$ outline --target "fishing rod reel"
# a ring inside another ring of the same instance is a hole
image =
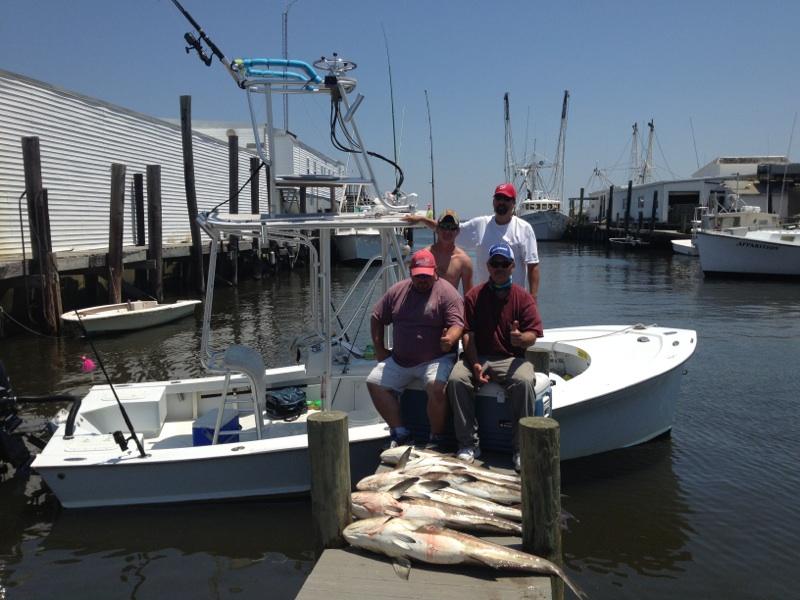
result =
[[[200,59],[205,65],[210,67],[212,62],[212,57],[206,53],[201,41],[194,36],[191,32],[184,33],[184,40],[190,45],[185,47],[185,53],[190,54],[192,50],[196,51]]]

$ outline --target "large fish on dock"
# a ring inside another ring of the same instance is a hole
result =
[[[492,533],[521,535],[522,529],[519,523],[467,508],[452,505],[425,498],[408,498],[398,499],[394,496],[403,493],[399,491],[394,495],[388,492],[356,492],[351,495],[352,510],[355,517],[361,519],[384,516],[391,516],[423,521],[461,530],[471,530]]]
[[[518,522],[522,522],[522,513],[519,508],[498,503],[461,492],[453,488],[446,482],[438,482],[426,481],[420,482],[414,481],[412,485],[406,487],[402,492],[401,498],[425,498],[457,507],[479,511],[486,514]],[[387,491],[392,494],[392,488]]]
[[[436,466],[428,468],[411,469],[406,471],[395,470],[378,473],[364,478],[355,485],[359,491],[386,491],[399,484],[410,479],[418,481],[437,481],[447,483],[450,487],[471,495],[503,504],[517,504],[521,502],[521,488],[513,484],[502,484],[482,479],[471,474],[449,469],[443,466]]]
[[[505,473],[472,464],[460,460],[454,456],[411,446],[401,446],[388,449],[381,453],[380,458],[386,464],[392,465],[404,470],[429,466],[440,465],[462,470],[480,477],[504,483],[514,483],[520,486],[521,482],[519,475],[512,473]]]
[[[561,567],[540,557],[488,542],[479,538],[438,526],[405,519],[389,517],[379,517],[354,522],[346,527],[342,534],[351,545],[396,558],[395,570],[406,579],[410,571],[409,559],[432,564],[469,564],[487,566],[496,569],[507,569],[560,577],[569,588],[580,598],[586,598],[585,594],[571,581]]]

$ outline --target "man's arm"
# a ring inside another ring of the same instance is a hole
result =
[[[458,341],[462,336],[464,328],[461,326],[455,324],[445,329],[441,341],[441,348],[443,352],[450,352],[453,348],[457,346]]]
[[[436,221],[430,218],[420,215],[414,214],[410,214],[403,217],[403,220],[409,223],[413,224],[417,224],[421,223],[431,230],[435,230],[436,226]]]
[[[465,332],[463,336],[464,352],[463,357],[465,362],[469,367],[475,380],[476,385],[484,384],[489,382],[489,378],[488,373],[483,370],[483,366],[478,360],[477,348],[474,337],[473,332]]]
[[[538,337],[536,331],[532,330],[524,331],[519,331],[519,321],[514,321],[511,329],[510,340],[512,345],[523,349],[533,345]]]
[[[370,322],[370,331],[373,344],[375,351],[376,359],[380,362],[386,360],[392,353],[385,347],[384,326],[375,316],[372,316]]]
[[[463,295],[465,294],[473,287],[473,283],[472,279],[473,275],[473,271],[471,258],[464,252],[464,260],[461,272],[461,282]]]
[[[531,296],[535,299],[537,298],[539,285],[540,274],[539,267],[539,263],[527,263],[527,273],[529,292]]]

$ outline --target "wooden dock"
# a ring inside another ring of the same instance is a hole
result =
[[[509,599],[525,598],[547,600],[552,599],[550,578],[470,566],[437,566],[413,563],[408,581],[402,579],[395,573],[390,558],[351,548],[325,550],[297,596],[297,600],[342,599],[394,599],[429,598],[462,600]],[[521,539],[513,537],[490,537],[484,539],[521,549]]]

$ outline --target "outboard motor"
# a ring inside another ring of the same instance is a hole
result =
[[[32,458],[20,434],[14,432],[23,420],[17,415],[17,400],[12,388],[11,383],[1,360],[0,362],[0,463],[8,463],[18,471],[27,466]]]

